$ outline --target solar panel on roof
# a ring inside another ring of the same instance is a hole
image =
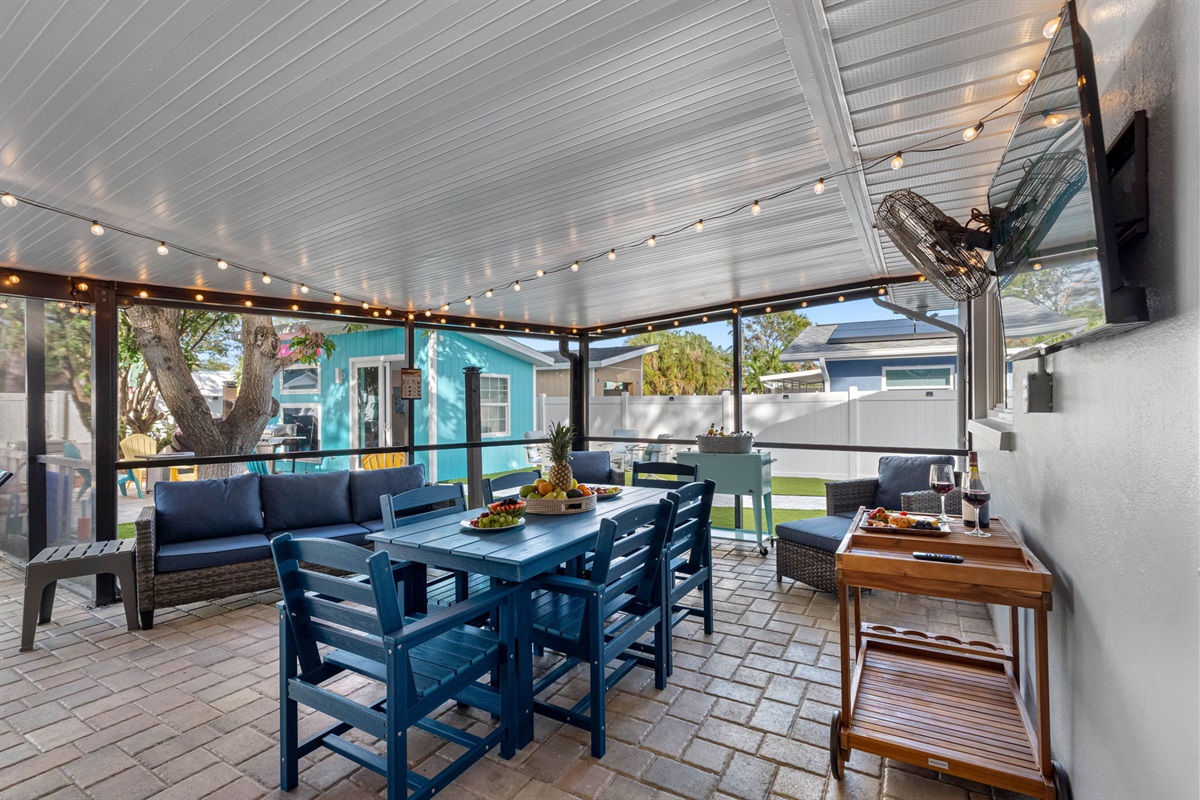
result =
[[[843,344],[855,342],[890,341],[908,339],[935,339],[949,336],[948,332],[926,323],[900,319],[846,323],[840,324],[827,341],[831,344]]]

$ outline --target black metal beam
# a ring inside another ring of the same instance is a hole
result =
[[[416,424],[415,417],[416,399],[406,399],[406,413],[406,463],[410,465],[415,464],[415,440]],[[407,321],[405,328],[405,351],[407,366],[411,368],[416,368],[416,327],[414,321]]]
[[[93,453],[96,475],[94,481],[94,513],[95,537],[97,541],[108,541],[117,539],[117,475],[115,466],[118,456],[118,332],[118,309],[114,286],[104,281],[94,288],[95,304],[93,316],[92,366],[93,408]],[[116,601],[115,580],[111,574],[97,575],[94,585],[96,605],[107,605]],[[121,586],[122,592],[134,592],[133,587]]]
[[[480,366],[466,366],[464,370],[465,406],[465,420],[466,436],[469,441],[476,442],[482,440]],[[477,446],[467,448],[467,484],[469,509],[482,507],[482,452]]]
[[[741,432],[743,425],[743,337],[742,316],[738,313],[734,313],[732,321],[732,357],[734,416],[733,432]],[[743,504],[741,495],[735,495],[734,510],[734,528],[741,528],[743,520]]]
[[[45,352],[45,301],[38,298],[27,298],[25,302],[25,342],[27,457],[26,472],[29,532],[28,539],[28,557],[32,558],[48,545],[46,466],[40,458],[46,454],[46,416],[45,409],[46,387]]]

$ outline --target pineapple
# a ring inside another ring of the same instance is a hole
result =
[[[566,492],[572,488],[573,478],[572,469],[567,462],[573,440],[574,430],[573,426],[555,422],[551,427],[548,434],[549,442],[546,447],[548,457],[552,464],[549,470],[547,479],[552,483],[556,491]]]

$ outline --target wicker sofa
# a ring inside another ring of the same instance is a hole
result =
[[[878,477],[829,482],[826,486],[826,516],[783,523],[776,526],[776,580],[786,577],[830,593],[836,593],[835,571],[835,554],[859,508],[863,506],[929,512],[933,501],[939,503],[937,495],[928,490],[929,467],[934,464],[954,464],[951,456],[887,456],[880,459]],[[947,513],[961,513],[961,492],[956,488],[947,498]]]
[[[383,530],[380,496],[397,494],[426,485],[423,465],[367,471],[268,475],[248,474],[225,479],[156,483],[154,505],[144,508],[136,522],[137,592],[142,628],[152,628],[154,610],[272,588],[278,585],[270,550],[270,538],[282,533],[339,540],[367,546],[366,535]]]

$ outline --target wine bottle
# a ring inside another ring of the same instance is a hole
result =
[[[978,527],[983,528],[990,527],[990,519],[989,510],[990,502],[983,505],[977,509],[963,499],[962,506],[962,516],[965,524],[973,524],[978,518]],[[978,465],[978,451],[970,451],[968,457],[968,471],[963,480],[964,487],[969,485],[969,480],[973,478],[978,479],[980,473]]]

